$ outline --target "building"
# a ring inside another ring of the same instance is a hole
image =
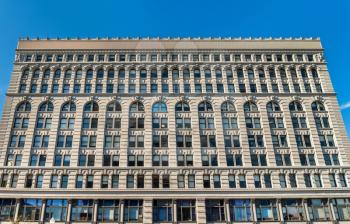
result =
[[[289,39],[177,38],[172,39],[148,38],[100,38],[96,39],[19,39],[11,80],[6,97],[0,131],[1,163],[0,174],[0,223],[78,222],[99,223],[168,223],[218,223],[251,222],[350,223],[350,146],[325,61],[320,40],[312,38]]]

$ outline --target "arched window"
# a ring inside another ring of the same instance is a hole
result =
[[[112,112],[121,111],[121,106],[119,102],[117,101],[112,101],[114,102],[110,102],[107,106],[107,110],[108,112]]]
[[[222,78],[222,73],[221,69],[217,69],[215,70],[216,78]]]
[[[86,71],[86,79],[92,79],[93,77],[93,71],[94,70],[90,69]]]
[[[61,75],[61,70],[60,69],[56,69],[54,74],[54,78],[57,79],[59,79]]]
[[[70,79],[71,78],[72,70],[70,69],[66,70],[65,73],[64,78],[66,79]]]
[[[135,79],[136,77],[136,70],[134,69],[130,69],[129,72],[129,78]]]
[[[204,74],[205,74],[205,78],[211,78],[211,73],[210,69],[205,69]]]
[[[253,102],[249,101],[245,103],[244,106],[244,112],[258,112],[258,108],[256,104]]]
[[[236,72],[237,70],[237,74],[238,78],[244,78],[244,76],[243,69],[241,68],[237,68]]]
[[[156,69],[151,69],[151,78],[157,78],[157,74],[158,76],[157,71]]]
[[[196,78],[200,78],[201,76],[200,70],[201,69],[197,68],[192,69],[194,70],[194,77]]]
[[[224,112],[235,112],[236,110],[234,104],[231,102],[227,101],[223,103],[222,103],[221,107],[221,111]]]
[[[274,68],[269,68],[269,74],[270,78],[275,78],[276,76]]]
[[[259,68],[258,71],[259,78],[265,78],[265,73],[263,69],[261,68]]]
[[[93,101],[89,101],[91,102],[86,103],[84,107],[84,112],[95,112],[99,111],[99,107],[97,103]]]
[[[286,72],[284,68],[280,68],[279,71],[280,75],[282,78],[286,78]]]
[[[43,103],[39,106],[39,112],[52,112],[54,107],[52,103],[48,101]]]
[[[271,101],[273,102],[269,102],[267,105],[267,111],[270,112],[277,112],[281,111],[281,109],[278,103]]]
[[[83,70],[79,69],[76,71],[75,78],[76,79],[82,79],[82,71]]]
[[[125,69],[120,69],[118,73],[118,77],[122,79],[126,78],[125,77]]]
[[[190,73],[189,68],[188,70],[187,68],[183,70],[183,78],[186,80],[190,79]]]
[[[74,102],[70,101],[65,103],[64,103],[61,109],[62,112],[75,112],[76,110],[76,106]]]
[[[207,101],[205,101],[201,102],[198,106],[198,111],[202,112],[200,111],[212,112],[213,110],[211,103]]]
[[[162,78],[168,78],[168,70],[169,69],[165,68],[163,70],[162,68],[161,74]]]
[[[324,104],[318,101],[316,101],[311,104],[312,110],[313,111],[325,111],[325,109]]]
[[[103,79],[104,74],[104,70],[103,69],[99,69],[97,72],[97,79]]]
[[[291,69],[290,67],[290,73],[292,78],[297,78],[297,75],[296,70],[293,66]]]
[[[172,76],[174,80],[178,79],[179,77],[179,70],[176,68],[175,67],[172,71]]]
[[[313,77],[314,78],[318,78],[318,73],[316,69],[317,68],[313,68],[311,69],[311,73]]]
[[[294,101],[290,103],[289,106],[289,110],[292,111],[303,111],[303,107],[302,106],[299,102],[295,101]]]
[[[226,68],[226,77],[229,79],[233,78],[233,76],[232,69],[230,68]]]
[[[251,68],[247,70],[248,76],[248,77],[250,80],[254,79],[254,72]]]
[[[37,69],[33,72],[32,77],[34,79],[38,79],[40,74],[40,70],[38,69]]]
[[[140,72],[140,78],[147,78],[147,70],[145,69],[141,69]]]
[[[167,112],[167,107],[165,103],[163,102],[158,102],[154,104],[152,108],[152,112]]]
[[[308,76],[307,72],[305,68],[301,68],[300,71],[303,78],[309,77]]]
[[[19,112],[30,112],[31,110],[31,104],[29,102],[25,101],[20,103],[17,105],[16,111]]]
[[[29,69],[25,69],[22,73],[21,79],[27,79],[29,74]]]
[[[114,77],[114,69],[110,69],[109,68],[108,73],[107,77],[108,75],[108,79],[113,79]]]
[[[130,112],[144,112],[144,106],[141,102],[137,101],[135,102],[130,105]]]
[[[43,74],[43,78],[45,79],[49,79],[50,77],[50,69],[46,69]]]
[[[188,103],[183,101],[179,102],[178,102],[175,107],[175,111],[178,112],[188,112],[190,111],[190,107]]]

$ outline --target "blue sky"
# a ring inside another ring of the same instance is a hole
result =
[[[138,1],[126,0],[122,1],[102,0],[97,1],[81,0],[63,0],[57,1],[37,0],[33,1],[1,0],[0,5],[0,109],[2,109],[12,67],[16,45],[19,37],[88,37],[147,36],[174,37],[179,36],[206,37],[210,36],[255,37],[320,37],[324,47],[329,69],[334,86],[337,92],[340,105],[343,105],[342,113],[350,135],[350,95],[349,86],[350,76],[349,72],[350,32],[350,1],[344,0],[335,0],[331,1],[321,0],[299,0],[283,1],[279,0],[225,1],[207,1],[203,0],[193,1],[188,0]]]

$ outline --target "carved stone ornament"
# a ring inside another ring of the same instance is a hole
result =
[[[319,95],[314,97],[315,101],[317,101],[324,102],[325,100],[325,98],[323,96]]]
[[[144,100],[143,96],[135,96],[134,98],[133,96],[133,101],[144,101]]]
[[[228,101],[231,101],[233,103],[237,100],[233,97],[235,96],[229,95],[231,96],[227,96],[224,98]]]
[[[304,100],[299,96],[292,96],[291,98],[293,99],[291,100],[298,101],[302,102]]]
[[[20,61],[20,54],[16,54],[15,57],[15,61],[18,62]]]
[[[111,101],[116,101],[120,102],[121,101],[121,97],[119,95],[115,95],[110,97]]]
[[[31,102],[32,100],[33,99],[29,96],[23,96],[21,99],[21,101],[26,101]]]
[[[256,96],[247,96],[246,99],[248,101],[256,102],[257,100]]]
[[[66,102],[67,101],[73,101],[73,103],[76,99],[76,97],[74,96],[68,96],[64,98]]]
[[[212,97],[210,95],[206,95],[202,97],[202,100],[211,101],[212,99]]]
[[[189,96],[185,95],[181,96],[178,98],[178,101],[189,102],[190,100]]]
[[[93,101],[99,101],[99,97],[97,96],[92,96],[88,98],[90,99],[88,100]]]
[[[324,54],[323,53],[319,53],[318,55],[317,53],[317,57],[320,62],[325,62]]]
[[[167,102],[167,98],[164,96],[162,95],[158,97],[158,101],[164,102],[165,104]]]
[[[86,65],[82,67],[82,70],[85,72],[89,69],[91,68],[91,64],[87,65]]]
[[[52,101],[50,102],[54,101],[54,98],[50,96],[44,96],[42,101]]]
[[[271,96],[270,99],[272,101],[279,102],[280,100],[281,99],[277,96]]]

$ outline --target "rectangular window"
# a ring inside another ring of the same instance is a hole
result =
[[[206,221],[209,222],[226,222],[224,200],[206,200],[205,203],[206,209],[205,207],[206,213]]]
[[[196,220],[196,200],[177,200],[177,221],[180,222],[195,222]]]

